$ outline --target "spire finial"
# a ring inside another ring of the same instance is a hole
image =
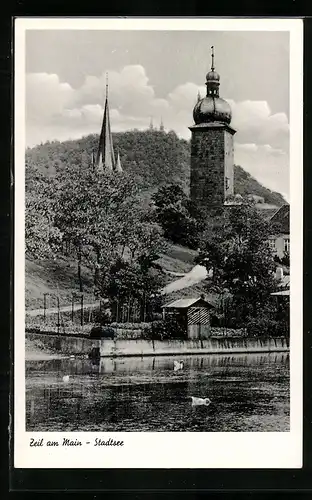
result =
[[[211,46],[211,56],[212,60],[211,67],[211,71],[214,71],[215,67],[214,66],[214,46]]]
[[[108,99],[108,72],[106,72],[106,99]]]

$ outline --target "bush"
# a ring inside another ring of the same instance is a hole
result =
[[[132,330],[136,330],[141,329],[148,328],[149,324],[150,323],[118,323],[114,322],[109,325],[115,329]]]
[[[93,318],[94,322],[103,325],[111,323],[112,319],[112,317],[111,312],[109,308],[104,308],[106,309],[96,309],[93,313]]]
[[[187,333],[185,328],[178,322],[174,319],[168,318],[164,320],[154,321],[148,328],[144,327],[143,334],[144,338],[153,340],[186,339],[187,337]]]
[[[270,337],[289,336],[289,305],[282,303],[277,306],[272,303],[265,306],[261,311],[261,308],[255,316],[249,316],[245,325],[249,335],[261,337],[262,336]]]
[[[94,339],[107,338],[114,339],[115,335],[115,331],[112,327],[108,326],[97,325],[92,328],[90,333],[90,337]]]

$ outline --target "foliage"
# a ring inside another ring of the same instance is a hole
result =
[[[54,212],[49,194],[50,190],[50,184],[49,179],[44,177],[37,169],[33,172],[32,178],[28,179],[29,166],[26,164],[26,186],[28,190],[26,198],[25,215],[25,238],[26,252],[36,258],[44,258],[51,257],[58,247],[62,238],[61,232],[54,226]]]
[[[261,308],[257,309],[255,314],[248,317],[245,326],[249,335],[261,337],[289,336],[289,301],[284,298],[277,303],[272,299],[264,304]]]
[[[155,295],[163,284],[163,277],[157,270],[153,269],[151,265],[147,266],[143,265],[139,260],[135,262],[128,262],[120,258],[112,264],[107,273],[103,275],[101,286],[101,291],[102,295],[114,300],[117,297],[120,302],[127,301],[131,296],[131,299],[142,299],[144,296],[147,299]]]
[[[71,163],[56,171],[54,175],[46,177],[37,169],[30,173],[31,167],[27,170],[27,209],[26,230],[27,250],[34,255],[44,255],[58,250],[63,255],[65,246],[69,245],[76,258],[80,291],[83,291],[82,264],[88,266],[94,272],[94,291],[99,292],[103,283],[102,275],[106,276],[110,268],[120,260],[129,261],[141,273],[146,272],[145,282],[148,289],[149,270],[165,248],[161,228],[154,222],[151,208],[143,203],[139,196],[140,187],[133,177],[125,173],[119,174],[106,172],[101,174],[86,163],[74,163],[75,156]],[[58,246],[52,244],[58,235]]]
[[[285,251],[283,256],[281,259],[280,257],[276,255],[274,258],[274,261],[284,266],[289,267],[290,265],[290,256],[289,252]]]
[[[157,221],[163,229],[165,237],[175,243],[187,246],[194,249],[198,247],[198,234],[201,228],[200,222],[191,216],[191,202],[180,186],[176,184],[169,184],[160,187],[152,197],[155,208]]]
[[[138,182],[142,183],[145,190],[152,192],[160,186],[170,183],[178,184],[187,193],[189,188],[190,160],[190,143],[183,139],[179,139],[173,131],[166,133],[155,130],[138,131],[133,130],[113,134],[114,145],[119,149],[123,169],[130,174]],[[98,143],[98,135],[93,134],[80,139],[61,142],[55,141],[42,144],[26,151],[26,162],[33,167],[37,167],[47,176],[53,176],[67,165],[78,166],[85,163],[91,169],[91,153],[96,150]],[[280,206],[286,203],[282,195],[271,191],[260,184],[240,166],[235,166],[234,177],[234,192],[244,195],[251,193],[263,197],[266,203]]]
[[[201,242],[201,251],[198,261],[207,267],[207,270],[212,271],[212,276],[209,287],[220,293],[228,293],[232,296],[230,308],[232,316],[231,321],[235,320],[237,328],[244,325],[247,319],[255,314],[270,298],[270,294],[274,289],[276,284],[273,272],[275,268],[273,256],[267,242],[270,228],[267,221],[259,215],[255,207],[247,201],[243,201],[242,204],[225,211],[219,218],[209,221]]]
[[[185,330],[178,321],[173,318],[166,318],[161,320],[155,321],[152,324],[151,328],[145,329],[143,334],[146,339],[156,340],[175,339],[185,339],[187,335]]]
[[[80,289],[83,290],[83,270],[85,265],[92,271],[94,278],[94,289],[101,294],[110,293],[154,295],[162,284],[162,276],[155,262],[165,249],[162,231],[173,241],[194,248],[198,247],[198,235],[202,229],[192,217],[190,203],[187,197],[190,162],[189,142],[179,139],[174,132],[166,133],[152,130],[142,132],[131,131],[114,135],[114,141],[119,150],[124,171],[122,175],[106,173],[102,175],[92,169],[90,154],[96,150],[98,139],[96,134],[74,141],[59,142],[55,141],[46,143],[26,151],[26,218],[25,222],[26,252],[36,258],[61,256],[68,251],[75,256]],[[239,250],[241,243],[232,237],[233,249],[217,249],[218,241],[214,236],[204,252],[209,249],[209,258],[215,259],[214,266],[216,270],[215,278],[222,277],[223,261],[218,262],[221,253],[230,250],[235,256],[234,262],[230,258],[225,268],[230,288],[234,293],[236,276],[234,266],[240,254],[243,261],[247,254]],[[235,167],[239,173],[235,182],[236,192],[254,192],[264,196],[266,202],[284,204],[282,197],[263,188],[239,167]],[[115,271],[119,277],[117,291],[113,278]],[[153,195],[154,206],[150,207],[148,202]],[[243,179],[241,191],[236,187]],[[225,226],[234,225],[231,221]]]

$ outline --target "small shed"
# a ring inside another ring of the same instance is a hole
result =
[[[164,319],[169,317],[175,319],[183,329],[185,329],[188,338],[193,339],[204,339],[209,337],[211,329],[210,326],[210,318],[211,310],[215,307],[203,297],[198,297],[196,298],[182,298],[162,306],[163,314]]]

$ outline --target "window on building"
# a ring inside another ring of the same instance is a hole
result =
[[[284,241],[284,250],[285,252],[289,252],[290,250],[290,238],[285,238]]]

